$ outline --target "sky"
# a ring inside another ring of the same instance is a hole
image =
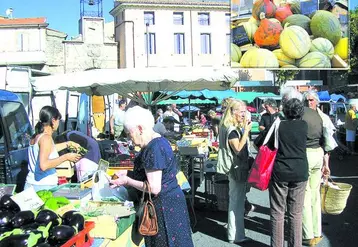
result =
[[[78,21],[80,17],[80,0],[57,0],[59,1],[51,0],[0,0],[0,16],[5,16],[6,9],[13,8],[13,18],[46,17],[50,28],[67,33],[69,38],[78,34]],[[113,10],[114,0],[103,0],[103,15],[106,22],[113,21],[113,17],[108,13],[112,8]],[[350,4],[351,9],[358,7],[358,0],[348,0]]]

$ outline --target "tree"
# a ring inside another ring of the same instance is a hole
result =
[[[350,64],[350,74],[358,74],[358,8],[357,6],[354,10],[350,10],[350,23],[349,30],[350,28],[349,44]]]
[[[295,77],[299,72],[299,70],[273,70],[275,71],[271,71],[274,75],[274,82],[275,86],[279,86],[279,87],[283,85],[287,80],[293,80]]]

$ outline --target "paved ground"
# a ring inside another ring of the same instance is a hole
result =
[[[343,247],[358,246],[358,212],[357,208],[358,202],[358,156],[354,157],[345,157],[343,161],[340,161],[332,154],[331,163],[331,168],[334,181],[348,183],[354,185],[345,210],[342,214],[336,216],[330,215],[323,215],[323,230],[324,240],[316,247]],[[197,202],[196,205],[197,224],[194,229],[194,233],[193,237],[195,246],[200,247],[216,247],[235,246],[226,242],[226,231],[225,224],[227,221],[227,213],[218,211],[211,208],[206,208],[204,203]],[[253,188],[248,195],[249,200],[257,207],[256,211],[250,214],[245,220],[246,235],[255,241],[242,245],[255,247],[270,246],[269,227],[269,206],[268,191],[261,192]]]

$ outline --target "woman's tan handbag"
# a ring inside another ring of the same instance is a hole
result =
[[[154,204],[153,204],[151,196],[151,191],[150,186],[148,183],[148,181],[144,181],[144,189],[142,197],[138,211],[139,219],[139,233],[144,236],[153,236],[157,234],[158,232],[158,228],[157,217]],[[148,192],[148,197],[145,201],[146,189]]]
[[[337,215],[341,213],[342,213],[346,206],[347,200],[350,194],[351,188],[352,190],[352,185],[345,183],[332,182],[333,187],[328,184],[328,178],[325,183],[322,184],[320,189],[321,195],[321,205],[322,213],[326,214]]]

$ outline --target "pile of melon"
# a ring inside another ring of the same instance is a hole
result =
[[[231,28],[233,29],[239,26],[243,26],[248,37],[253,45],[246,49],[242,49],[235,44],[235,36],[231,45],[231,67],[254,68],[331,68],[333,55],[337,55],[346,62],[348,58],[348,38],[342,36],[341,24],[336,16],[330,12],[325,10],[318,10],[310,17],[301,14],[300,5],[300,0],[288,0],[291,1],[277,6],[270,0],[256,0],[253,6],[252,13],[252,17],[246,22],[237,23],[232,22]]]

